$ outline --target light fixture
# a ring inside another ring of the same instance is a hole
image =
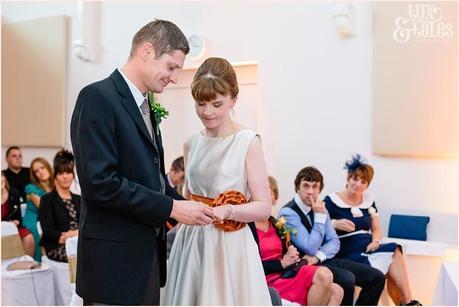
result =
[[[345,3],[338,3],[333,7],[332,14],[334,21],[335,27],[338,33],[343,37],[351,37],[355,36],[355,8],[353,4]]]
[[[97,1],[79,1],[78,5],[76,21],[76,38],[73,43],[74,52],[79,59],[86,62],[97,62],[99,59],[99,55],[101,50],[100,43],[100,8],[101,2]]]

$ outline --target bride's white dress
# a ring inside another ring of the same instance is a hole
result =
[[[271,305],[270,297],[257,246],[249,227],[245,226],[242,230],[231,232],[224,232],[212,224],[204,226],[196,226],[182,225],[177,232],[169,257],[167,282],[162,300],[162,305]],[[193,194],[214,198],[219,194],[228,190],[237,190],[241,192],[249,199],[248,183],[245,168],[246,157],[250,142],[257,136],[253,131],[245,129],[226,137],[206,137],[200,133],[195,135],[188,140],[188,160],[186,172],[189,191]]]

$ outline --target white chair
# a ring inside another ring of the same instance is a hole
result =
[[[26,210],[27,206],[27,205],[26,203],[22,203],[20,206],[21,213],[21,217],[24,217],[25,215]]]
[[[66,251],[69,263],[70,274],[70,278],[72,289],[72,296],[70,302],[70,306],[83,306],[83,299],[76,294],[76,284],[75,286],[76,277],[77,252],[78,237],[67,238],[65,245],[66,245]]]
[[[68,263],[55,261],[47,257],[45,252],[42,250],[42,262],[48,265],[53,268],[53,281],[54,285],[55,301],[57,305],[69,305],[72,295],[72,287],[70,282],[69,265]],[[41,238],[42,235],[42,229],[40,223],[41,222],[37,222],[37,229]]]
[[[22,254],[21,253],[22,243],[16,225],[10,222],[1,222],[2,244],[2,256],[1,279],[1,299],[2,305],[55,305],[53,281],[53,269],[46,264],[42,264],[40,268],[9,271],[7,269],[8,265],[18,261],[33,261],[33,258],[25,254],[22,248]]]
[[[300,304],[293,302],[291,302],[285,299],[281,299],[282,305],[283,306],[300,306]]]

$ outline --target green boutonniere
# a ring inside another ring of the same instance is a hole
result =
[[[157,135],[158,133],[159,135],[159,124],[161,123],[162,119],[166,119],[169,115],[169,111],[163,106],[158,102],[156,102],[155,96],[152,92],[148,92],[148,99],[151,111],[153,112],[155,118]]]

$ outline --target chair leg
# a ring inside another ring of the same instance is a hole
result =
[[[268,288],[271,299],[272,305],[275,306],[282,306],[282,303],[281,298],[279,293],[276,288],[270,287]]]

